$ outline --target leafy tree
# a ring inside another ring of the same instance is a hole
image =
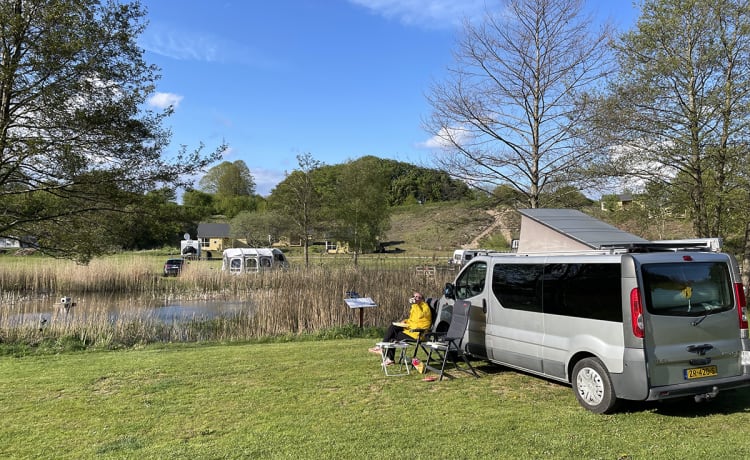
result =
[[[369,157],[356,162],[349,162],[345,164],[337,183],[335,199],[326,201],[332,204],[331,211],[336,223],[336,236],[349,244],[349,248],[354,250],[354,264],[357,265],[359,252],[375,250],[379,239],[389,227],[389,210],[386,199],[388,188],[388,176],[384,173],[382,164],[374,157]]]
[[[234,162],[225,161],[211,168],[199,182],[199,186],[203,192],[213,195],[211,214],[222,215],[231,219],[243,211],[256,211],[262,198],[254,194],[255,188],[255,183],[248,167],[241,159]]]
[[[296,156],[299,168],[287,174],[286,178],[276,186],[269,197],[269,208],[287,217],[292,224],[293,232],[300,237],[303,243],[305,262],[305,267],[309,267],[309,240],[316,228],[320,225],[321,195],[315,180],[314,171],[322,166],[322,162],[315,160],[311,153]]]
[[[453,179],[446,172],[417,166],[408,163],[387,159],[383,159],[372,156],[365,156],[349,162],[353,164],[364,162],[370,165],[376,165],[389,180],[389,187],[386,197],[387,203],[391,206],[397,206],[409,202],[429,202],[458,200],[470,198],[472,193],[470,188],[462,181]],[[321,187],[332,187],[341,175],[345,165],[341,164],[322,167],[315,173],[319,176],[318,182]],[[321,175],[325,169],[325,177]]]
[[[578,94],[596,84],[610,71],[607,43],[610,33],[605,29],[594,35],[590,34],[591,20],[582,14],[582,0],[509,0],[506,8],[496,14],[488,12],[485,21],[477,25],[467,22],[456,52],[456,62],[445,82],[434,85],[428,97],[434,113],[425,123],[426,130],[432,134],[440,145],[435,157],[442,169],[474,186],[488,191],[499,185],[508,184],[525,195],[529,207],[538,208],[541,194],[547,189],[575,182],[581,164],[592,162],[597,151],[579,144],[577,128],[589,112],[576,106]]]
[[[257,205],[259,198],[254,196],[235,196],[217,195],[214,201],[214,214],[225,216],[228,218],[232,218],[244,211],[254,211],[257,209]]]
[[[426,202],[447,201],[465,199],[470,196],[470,189],[464,182],[452,179],[447,172],[420,167],[407,163],[385,159],[381,159],[371,156],[365,156],[353,162],[376,160],[382,167],[385,173],[390,179],[390,185],[387,197],[388,204],[392,206],[400,205],[410,201]]]
[[[172,161],[163,160],[162,154],[169,142],[169,132],[161,124],[172,111],[155,112],[145,109],[144,100],[154,90],[158,69],[146,63],[135,38],[143,31],[145,13],[139,1],[105,2],[94,0],[51,0],[43,1],[9,0],[0,3],[0,236],[36,239],[40,248],[54,255],[74,258],[83,262],[114,247],[109,231],[116,228],[119,216],[140,207],[148,191],[161,187],[175,188],[186,184],[182,177],[197,168],[205,167],[217,158],[225,146],[208,155],[202,154],[202,146],[189,154],[183,146]]]
[[[187,189],[183,195],[183,206],[186,210],[193,218],[194,220],[199,221],[214,214],[214,195],[193,189]]]
[[[252,247],[265,247],[278,238],[285,230],[289,228],[289,219],[285,216],[276,212],[271,211],[267,212],[249,212],[245,211],[240,213],[234,218],[230,222],[231,233],[233,238],[246,240],[248,245]]]
[[[252,196],[255,192],[255,184],[254,179],[247,165],[241,159],[234,162],[225,161],[213,167],[203,176],[199,182],[199,186],[202,191],[225,197]]]
[[[745,0],[651,0],[643,3],[641,16],[635,29],[623,35],[617,47],[620,70],[605,100],[600,103],[598,120],[611,136],[611,144],[616,146],[614,158],[625,175],[668,187],[673,202],[680,202],[690,211],[695,235],[699,237],[724,236],[729,232],[733,214],[746,214],[746,207],[738,208],[736,194],[738,186],[750,191],[741,179],[747,177],[748,132],[750,109],[750,16],[749,4]]]
[[[114,241],[118,242],[121,248],[127,250],[135,250],[159,248],[166,245],[178,246],[182,236],[186,231],[195,235],[195,226],[191,224],[190,216],[184,212],[185,208],[178,205],[175,201],[175,192],[167,188],[147,193],[137,209],[132,209],[132,212],[122,213],[117,220],[117,229],[110,235]]]

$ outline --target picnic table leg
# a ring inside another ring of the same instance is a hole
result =
[[[363,312],[364,308],[359,308],[359,325],[360,329],[363,328]]]

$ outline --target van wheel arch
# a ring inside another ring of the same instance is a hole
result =
[[[597,358],[594,354],[587,352],[578,352],[570,358],[568,362],[567,369],[567,376],[568,382],[572,384],[573,370],[577,363],[582,360],[588,358]]]
[[[571,361],[572,367],[569,378],[572,388],[577,400],[583,407],[592,412],[599,414],[611,413],[616,407],[618,403],[613,384],[605,365],[599,359],[594,356],[589,355],[575,361]]]

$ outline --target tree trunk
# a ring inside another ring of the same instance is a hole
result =
[[[304,251],[305,268],[309,268],[309,239],[305,238],[303,243]]]

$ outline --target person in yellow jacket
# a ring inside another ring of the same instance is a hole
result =
[[[388,342],[404,340],[416,340],[420,333],[414,329],[429,329],[432,323],[432,315],[430,309],[421,293],[414,292],[410,302],[411,304],[409,318],[399,322],[394,322],[387,330],[384,337],[383,342]],[[386,364],[392,364],[394,359],[395,349],[389,347],[386,351],[387,355]],[[369,349],[370,352],[379,354],[383,351],[377,346]]]

